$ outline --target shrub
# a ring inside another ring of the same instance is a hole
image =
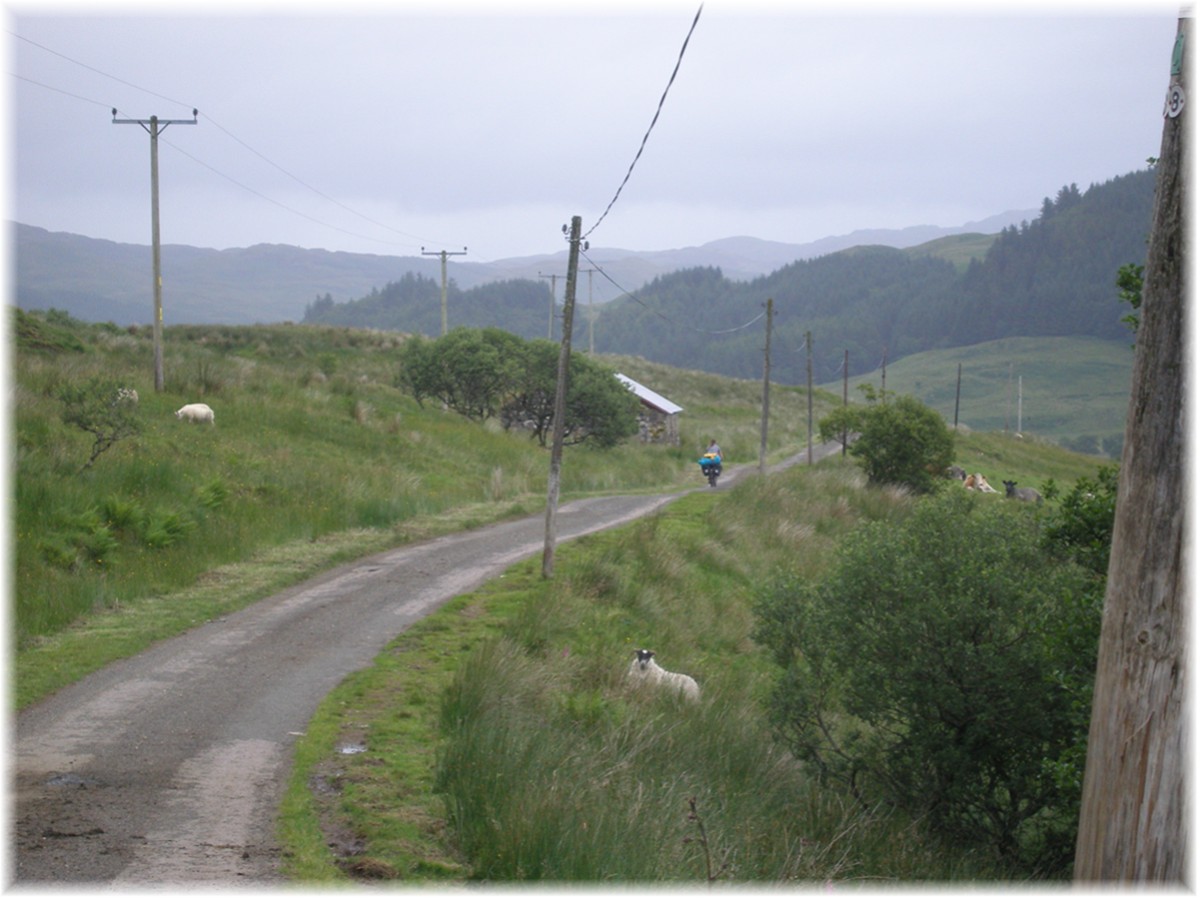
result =
[[[938,413],[911,396],[894,397],[878,396],[867,386],[868,407],[840,407],[819,421],[821,440],[838,440],[845,430],[859,435],[849,448],[849,453],[860,461],[871,482],[903,485],[924,493],[932,490],[939,475],[952,463],[954,455],[954,436]]]
[[[1099,576],[1106,576],[1111,545],[1119,469],[1115,464],[1099,468],[1095,479],[1081,478],[1063,497],[1047,525],[1043,540],[1047,549],[1073,559]]]
[[[90,468],[99,456],[120,440],[140,432],[136,404],[124,398],[119,383],[111,379],[93,377],[82,385],[66,384],[59,388],[58,395],[63,404],[62,419],[67,425],[74,425],[93,436],[94,441],[89,459],[83,466],[83,470]]]
[[[947,838],[992,845],[1004,861],[1060,875],[1072,857],[1079,796],[1071,784],[1078,749],[1085,740],[1101,605],[1091,577],[1075,564],[1053,562],[1039,546],[1038,520],[1028,509],[984,501],[961,492],[949,492],[921,501],[903,524],[869,523],[847,540],[829,576],[813,584],[782,576],[759,593],[755,638],[769,648],[783,671],[770,700],[770,714],[779,735],[823,776],[849,785],[865,804],[882,799],[923,815]]]

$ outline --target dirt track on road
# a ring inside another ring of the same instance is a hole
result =
[[[450,599],[475,588],[519,560],[541,553],[544,540],[544,514],[384,552],[343,566],[109,666],[17,715],[12,767],[15,886],[60,889],[87,885],[114,888],[249,888],[283,884],[273,822],[291,764],[291,747],[322,699],[350,673],[366,667],[394,636]],[[649,514],[684,494],[595,498],[563,504],[556,515],[559,541],[615,526]],[[731,467],[719,490],[751,469]],[[814,461],[836,450],[837,445],[814,451]],[[772,469],[807,460],[803,453]]]

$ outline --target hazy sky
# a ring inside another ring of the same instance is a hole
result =
[[[465,247],[475,262],[565,249],[561,227],[579,214],[593,248],[669,249],[737,235],[799,243],[863,228],[966,224],[1007,210],[1034,209],[1066,183],[1086,187],[1141,168],[1158,152],[1179,3],[970,5],[970,16],[940,5],[756,4],[742,0],[582,4],[342,3],[289,4],[260,0],[241,15],[227,6],[7,3],[9,219],[49,229],[137,244],[150,244],[150,137],[139,124],[113,124],[113,106],[121,119],[200,119],[164,128],[159,143],[161,241],[222,248],[271,243],[396,255]],[[699,9],[700,15],[654,129],[619,199],[596,225],[631,166]]]

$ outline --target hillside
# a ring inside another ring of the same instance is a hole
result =
[[[437,257],[358,254],[268,244],[221,250],[166,243],[162,246],[165,324],[251,324],[301,320],[307,305],[322,297],[341,304],[365,298],[410,275],[437,281],[440,293],[440,261]],[[152,310],[151,247],[89,238],[13,222],[10,227],[16,305],[26,309],[59,309],[85,321],[111,321],[119,325],[148,323]],[[592,247],[588,256],[613,279],[594,278],[589,286],[581,286],[580,297],[601,305],[623,293],[612,281],[632,291],[661,275],[698,265],[717,265],[732,280],[751,280],[789,263],[869,242],[904,248],[933,239],[968,232],[994,233],[1032,217],[1032,211],[1013,211],[955,228],[924,226],[893,230],[862,230],[805,244],[794,244],[747,237],[733,237],[679,250],[653,251]],[[566,248],[551,253],[482,263],[467,255],[452,258],[447,269],[455,290],[517,280],[528,281],[548,296],[549,281],[540,275],[566,274]],[[483,324],[460,317],[454,324]],[[560,277],[557,294],[561,303],[564,283]]]
[[[957,391],[958,423],[967,430],[1021,434],[1032,440],[1051,441],[1082,453],[1120,458],[1128,405],[1133,355],[1129,340],[1112,342],[1094,338],[1008,338],[971,346],[913,354],[886,367],[886,390],[900,394],[910,394],[941,413],[948,423],[954,423],[959,365],[962,372],[961,388]],[[880,369],[848,379],[851,400],[862,399],[858,387],[866,383],[879,390],[884,374]],[[823,388],[841,395],[842,382],[824,384]]]
[[[761,375],[765,324],[760,321],[767,298],[773,299],[772,376],[782,383],[805,382],[807,334],[812,334],[814,380],[822,383],[838,379],[848,352],[850,375],[864,374],[913,353],[973,345],[1006,337],[1073,336],[1115,341],[1129,340],[1115,283],[1120,266],[1144,261],[1156,175],[1147,169],[1080,192],[1072,186],[1047,201],[1037,220],[1003,230],[980,258],[963,259],[940,241],[928,253],[877,246],[854,248],[814,259],[795,262],[750,283],[734,283],[716,268],[699,268],[658,278],[636,294],[605,307],[596,326],[597,350],[638,354],[673,365],[701,365],[708,370],[737,377]]]

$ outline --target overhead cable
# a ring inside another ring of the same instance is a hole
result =
[[[629,179],[647,143],[648,139],[656,124],[665,102],[667,96],[678,72],[684,55],[703,8],[701,3],[681,48],[674,69],[659,101],[657,109],[636,153],[623,179],[610,202],[594,225],[583,235],[585,239],[590,236],[606,217],[616,202]]]
[[[733,328],[713,331],[696,328],[689,323],[679,323],[673,321],[660,311],[652,308],[648,305],[635,294],[627,290],[617,282],[597,263],[585,254],[587,253],[581,249],[579,254],[589,263],[610,283],[631,300],[673,327],[684,327],[701,334],[718,336],[735,333],[743,330],[760,321],[765,315],[765,311],[760,313],[748,322]]]
[[[317,189],[266,156],[235,135],[206,112],[204,119],[246,149],[312,193],[371,224],[414,241],[425,241],[431,244],[438,242],[393,228],[366,215]],[[307,220],[350,236],[362,238],[390,246],[407,246],[401,244],[357,234],[291,208],[268,197],[218,170],[172,144],[174,148],[194,161],[246,191]],[[195,107],[110,74],[9,30],[9,34],[37,48],[118,83],[171,103],[191,109]],[[108,108],[113,108],[111,104],[102,103],[13,73],[15,77],[44,88],[81,100]]]

